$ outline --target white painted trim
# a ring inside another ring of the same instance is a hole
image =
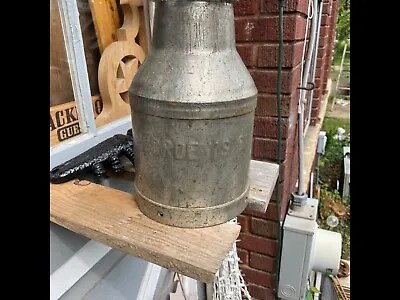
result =
[[[51,148],[50,153],[50,170],[64,162],[80,154],[89,149],[97,144],[118,133],[125,134],[128,129],[132,128],[131,116],[130,115],[123,118],[117,120],[99,128],[95,137],[93,134],[84,134],[67,140]]]
[[[50,170],[56,166],[76,156],[108,138],[118,133],[126,134],[127,130],[132,127],[131,119],[130,115],[110,123],[99,128],[96,128],[86,61],[78,10],[76,0],[58,0],[62,27],[69,66],[74,96],[77,109],[80,127],[82,134],[74,138],[70,139],[50,148]],[[50,299],[54,300],[58,299],[67,291],[112,249],[112,248],[92,240],[87,243],[61,266],[50,275]]]
[[[76,0],[58,0],[62,27],[72,83],[73,91],[76,104],[81,132],[96,135],[96,128],[92,101],[86,61],[83,40],[79,18],[79,12],[77,6]]]
[[[145,273],[143,277],[139,291],[136,298],[138,300],[153,300],[160,274],[161,271],[161,267],[152,263],[148,263]]]
[[[192,278],[185,276],[181,275],[181,276],[183,283],[183,290],[188,299],[199,300],[200,298],[198,287],[198,281]]]
[[[57,300],[77,282],[81,278],[99,261],[113,248],[104,245],[92,240],[87,243],[61,266],[50,275],[50,300]]]
[[[322,273],[321,272],[317,272],[316,275],[315,283],[315,287],[320,291],[321,291],[322,275]],[[315,295],[314,293],[314,300],[319,300],[320,298],[320,293],[316,293]]]

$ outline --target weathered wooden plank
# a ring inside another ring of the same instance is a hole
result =
[[[235,224],[225,224],[204,228],[189,229],[174,227],[158,223],[150,219],[141,213],[133,196],[127,193],[92,183],[85,185],[76,185],[72,181],[62,184],[50,184],[50,220],[57,224],[89,238],[179,273],[206,283],[212,282],[214,275],[239,234],[240,226]]]
[[[250,165],[249,178],[250,184],[249,201],[248,208],[262,212],[266,211],[271,197],[278,177],[279,171],[279,165],[262,161],[251,160]]]

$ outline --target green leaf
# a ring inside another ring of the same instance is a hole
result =
[[[311,291],[308,290],[306,293],[306,300],[313,300],[313,296],[311,292]]]
[[[320,292],[317,288],[313,286],[313,287],[310,288],[310,291],[315,294],[321,293]]]

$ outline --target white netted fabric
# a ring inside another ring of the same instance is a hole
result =
[[[248,291],[239,268],[239,258],[237,254],[236,242],[224,260],[219,270],[216,274],[213,281],[213,300],[241,300],[243,293],[244,299],[252,300]],[[237,219],[235,218],[228,222],[237,224]]]

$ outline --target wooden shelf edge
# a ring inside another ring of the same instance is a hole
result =
[[[50,184],[50,221],[86,237],[171,270],[206,283],[211,283],[224,258],[231,249],[239,234],[240,226],[235,224],[223,224],[211,227],[190,229],[173,227],[158,223],[143,215],[137,206],[135,199],[131,194],[107,187],[91,183],[85,186],[77,185],[71,181],[63,184]]]
[[[279,164],[271,163],[263,161],[251,160],[250,164],[249,177],[250,184],[249,201],[247,208],[261,212],[266,212],[271,197],[279,174]]]

